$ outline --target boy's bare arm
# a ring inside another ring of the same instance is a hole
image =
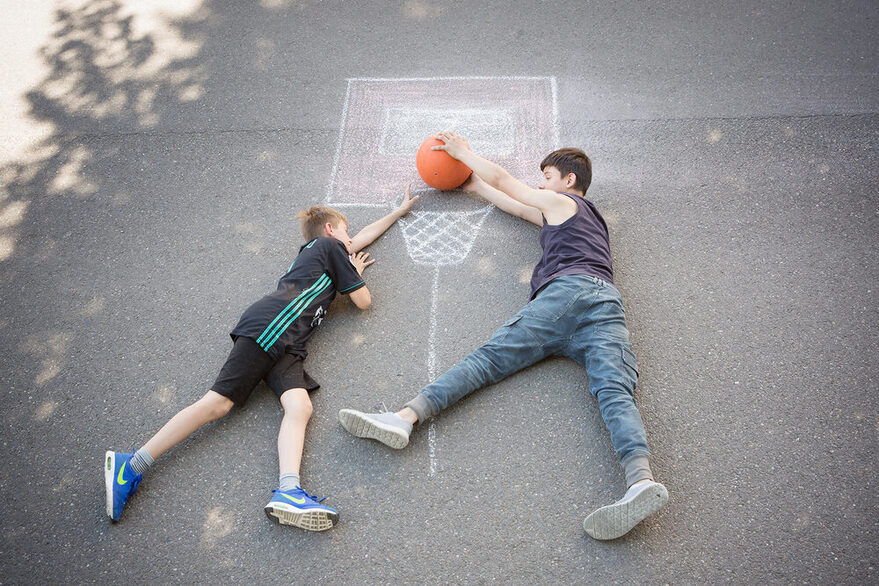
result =
[[[504,168],[472,152],[464,138],[452,132],[443,132],[434,136],[446,144],[431,147],[435,150],[444,150],[452,157],[461,161],[490,186],[502,192],[520,203],[538,209],[550,224],[559,224],[571,216],[577,205],[567,197],[550,190],[534,189],[511,175]]]
[[[371,294],[365,285],[348,294],[349,298],[359,309],[364,310],[368,309],[371,304]],[[358,273],[361,277],[366,267],[374,263],[375,259],[369,259],[369,254],[365,252],[357,252],[351,255],[351,261]]]
[[[541,212],[536,208],[523,204],[497,189],[490,186],[477,175],[473,173],[470,178],[462,187],[466,190],[479,196],[493,204],[503,211],[526,220],[539,226],[543,226],[543,220]]]
[[[409,211],[414,203],[419,197],[410,197],[411,191],[411,182],[407,187],[405,195],[400,205],[391,213],[370,224],[362,229],[352,238],[351,249],[355,254],[373,242],[400,218],[406,215]]]
[[[371,296],[369,291],[366,286],[364,286],[348,294],[350,299],[359,309],[364,310],[368,309],[371,304]]]

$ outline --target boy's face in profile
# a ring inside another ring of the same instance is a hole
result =
[[[561,175],[560,170],[553,166],[546,166],[543,170],[544,182],[540,189],[550,190],[558,193],[567,191],[569,189]]]
[[[348,225],[344,222],[339,222],[338,226],[333,226],[329,223],[327,228],[328,235],[338,240],[344,244],[349,254],[352,254],[351,245],[352,241],[348,234]],[[329,228],[333,228],[331,232]]]

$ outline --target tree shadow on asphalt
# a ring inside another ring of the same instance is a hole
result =
[[[34,578],[32,563],[45,557],[42,534],[67,526],[65,544],[95,542],[106,526],[92,462],[110,432],[108,420],[129,422],[115,431],[153,427],[154,415],[119,410],[128,400],[163,418],[195,397],[181,396],[160,378],[176,357],[157,357],[150,363],[142,348],[155,348],[162,335],[139,310],[176,297],[163,289],[189,289],[189,284],[156,282],[149,269],[170,261],[166,258],[147,261],[151,239],[160,239],[171,217],[181,212],[178,196],[198,197],[203,169],[180,169],[177,151],[163,150],[162,137],[179,127],[185,132],[198,132],[213,101],[229,99],[220,82],[210,80],[216,64],[204,52],[216,52],[215,30],[225,22],[214,2],[205,2],[190,14],[146,32],[120,1],[106,0],[56,9],[52,34],[40,53],[48,73],[26,96],[30,119],[50,131],[24,155],[0,168],[0,290],[5,305],[0,321],[4,437],[16,444],[6,452],[0,480],[6,494],[31,494],[34,490],[74,500],[49,527],[33,525],[38,501],[19,498],[17,507],[3,509],[4,545],[17,552],[14,563],[5,564],[4,575]],[[53,564],[68,580],[83,577],[80,556],[94,556],[93,549],[69,554],[70,564]],[[36,455],[42,461],[66,462],[62,471],[39,470],[25,475]],[[168,194],[162,177],[182,176],[181,194]],[[204,388],[206,370],[196,366],[191,381]],[[172,234],[173,238],[197,240],[188,233]],[[191,357],[200,342],[182,349]],[[72,506],[81,500],[96,506]],[[141,374],[142,385],[132,384]]]

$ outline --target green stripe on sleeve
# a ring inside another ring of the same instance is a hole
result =
[[[352,286],[341,291],[339,291],[340,293],[344,293],[361,285],[364,284],[364,281],[362,281]]]

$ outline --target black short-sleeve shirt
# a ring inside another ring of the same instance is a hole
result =
[[[254,339],[263,350],[277,358],[286,353],[306,355],[306,342],[323,319],[331,302],[338,293],[348,294],[366,285],[354,266],[344,244],[335,238],[321,237],[312,240],[304,245],[286,273],[278,282],[277,290],[251,305],[243,314],[230,335],[234,338],[244,336]]]

